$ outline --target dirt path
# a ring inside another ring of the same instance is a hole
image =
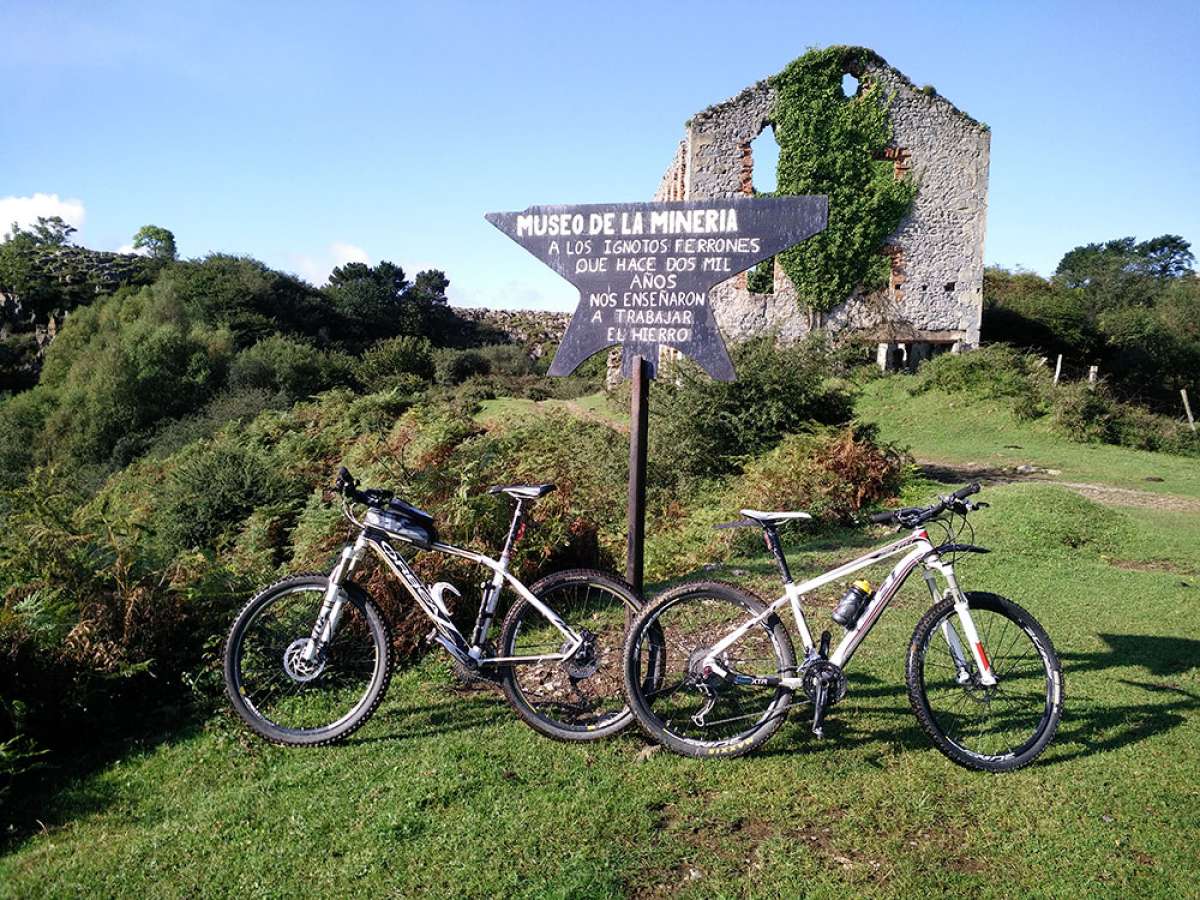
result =
[[[1005,484],[1032,481],[1053,484],[1067,488],[1087,498],[1106,505],[1157,509],[1200,513],[1200,498],[1191,497],[1126,488],[1102,484],[1058,480],[1056,471],[1033,467],[975,467],[937,461],[919,460],[918,464],[926,476],[940,482],[960,484],[976,480],[984,484]]]

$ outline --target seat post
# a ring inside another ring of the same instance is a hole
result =
[[[520,527],[523,515],[523,501],[518,498],[516,504],[513,516],[503,550],[501,561],[507,566],[512,546],[517,537],[519,527]]]
[[[765,543],[775,560],[785,586],[792,583],[792,578],[788,564],[784,555],[778,533],[774,523],[764,521],[763,526]]]

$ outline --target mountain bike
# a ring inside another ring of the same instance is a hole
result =
[[[692,757],[736,757],[758,748],[782,725],[798,690],[812,705],[812,731],[821,738],[826,712],[847,694],[846,666],[910,574],[920,567],[934,603],[915,627],[907,653],[906,676],[910,704],[924,730],[941,753],[964,767],[994,772],[1014,771],[1033,761],[1054,737],[1062,711],[1062,676],[1059,661],[1047,633],[1025,609],[997,594],[960,590],[953,563],[960,554],[990,552],[962,538],[969,513],[988,505],[966,499],[980,490],[973,483],[925,507],[908,507],[875,514],[869,519],[910,530],[907,535],[808,581],[794,583],[777,532],[783,523],[811,518],[807,513],[741,510],[744,519],[717,527],[759,527],[782,576],[784,595],[769,604],[733,585],[710,581],[687,583],[667,591],[646,605],[628,628],[624,650],[624,686],[633,714],[646,734],[670,750]],[[902,554],[894,569],[873,592],[868,582],[852,588],[837,609],[846,623],[846,632],[832,652],[828,629],[814,642],[802,608],[805,596],[877,562]],[[800,662],[778,612],[789,606],[805,653]]]
[[[509,571],[512,551],[525,532],[525,506],[555,490],[554,484],[502,485],[488,489],[516,501],[510,526],[499,560],[439,541],[432,515],[381,489],[362,489],[344,467],[332,490],[341,497],[343,515],[357,531],[328,575],[309,573],[292,576],[265,588],[244,606],[230,629],[224,656],[225,685],[234,710],[260,737],[283,745],[325,745],[346,737],[367,722],[384,697],[393,665],[391,628],[380,606],[350,577],[369,549],[404,587],[434,626],[429,638],[445,649],[461,672],[497,684],[519,717],[542,734],[564,741],[591,741],[617,733],[632,721],[620,687],[619,654],[626,621],[642,604],[636,589],[614,575],[582,568],[554,573],[527,587]],[[460,593],[447,582],[426,585],[396,548],[396,543],[465,559],[490,571],[469,641],[454,623],[446,596]],[[518,595],[501,624],[497,646],[489,639],[499,600],[506,584]],[[352,512],[352,504],[367,508],[361,519]]]

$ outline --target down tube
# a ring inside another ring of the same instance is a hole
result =
[[[902,559],[879,587],[875,598],[863,613],[854,629],[847,632],[830,658],[830,662],[844,669],[857,648],[865,638],[877,620],[913,569],[926,557],[932,548],[926,541],[920,541],[915,549]]]

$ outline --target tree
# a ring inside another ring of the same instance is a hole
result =
[[[64,246],[68,244],[71,236],[76,233],[77,229],[67,223],[60,216],[46,217],[39,216],[31,231],[38,243],[51,246]]]
[[[1163,235],[1137,244],[1133,236],[1079,246],[1065,254],[1055,272],[1055,280],[1066,287],[1083,289],[1098,311],[1127,306],[1152,306],[1171,280],[1192,273],[1191,265],[1195,259],[1188,242],[1178,235]]]
[[[134,236],[132,246],[136,249],[145,249],[152,259],[166,262],[175,260],[177,256],[175,237],[170,230],[154,225],[144,225]]]

